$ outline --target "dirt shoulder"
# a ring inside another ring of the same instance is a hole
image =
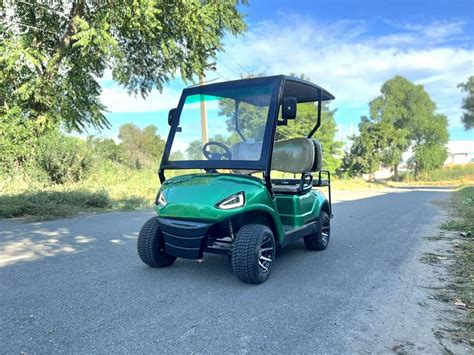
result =
[[[437,236],[429,238],[432,243],[440,244],[444,246],[434,253],[426,253],[422,260],[438,269],[442,269],[445,274],[442,287],[437,290],[433,297],[446,304],[447,311],[443,315],[449,321],[449,325],[437,333],[438,337],[446,342],[467,345],[474,353],[474,186],[467,186],[456,191],[447,205],[447,212],[445,222],[441,224],[441,230]]]

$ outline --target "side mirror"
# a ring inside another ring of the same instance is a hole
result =
[[[283,120],[294,119],[296,118],[297,108],[297,101],[295,97],[284,97],[282,100],[282,118]]]
[[[175,108],[174,108],[170,110],[168,114],[168,122],[169,126],[172,126],[172,124],[174,120],[177,109]]]

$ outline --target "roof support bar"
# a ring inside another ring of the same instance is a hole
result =
[[[320,89],[318,89],[318,99],[317,118],[317,122],[315,126],[308,135],[307,138],[311,138],[318,129],[320,126],[321,122],[321,118],[322,100],[322,90]]]

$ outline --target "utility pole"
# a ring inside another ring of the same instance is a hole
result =
[[[203,145],[209,142],[208,132],[207,113],[205,99],[204,95],[201,95],[200,99],[201,121],[202,142],[202,146]],[[203,72],[199,77],[199,84],[200,86],[205,85],[205,76]],[[216,63],[214,62],[206,65],[204,68],[209,68],[212,70],[216,70]]]
[[[204,95],[201,95],[200,99],[201,121],[202,144],[203,145],[207,143],[208,143],[208,131],[207,116],[206,105]],[[205,78],[204,74],[201,74],[199,78],[199,85],[201,86],[205,84]]]

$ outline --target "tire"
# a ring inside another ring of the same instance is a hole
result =
[[[253,284],[259,284],[267,280],[271,272],[275,256],[275,250],[276,248],[274,236],[270,228],[265,225],[257,224],[249,224],[241,227],[237,234],[233,245],[231,262],[233,271],[240,280],[246,283]]]
[[[159,226],[159,222],[155,216],[146,222],[141,229],[138,237],[137,246],[138,254],[141,260],[146,264],[153,267],[166,267],[172,265],[177,258],[166,253],[165,242]]]
[[[328,245],[330,237],[330,220],[329,216],[325,211],[321,211],[318,221],[317,229],[316,233],[309,235],[304,237],[304,242],[307,249],[316,251],[320,251],[326,249]]]

